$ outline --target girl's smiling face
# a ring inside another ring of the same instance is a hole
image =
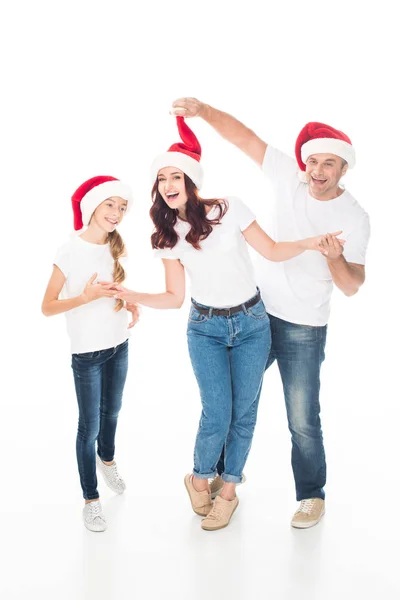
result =
[[[110,233],[116,229],[116,228],[121,222],[127,210],[127,200],[117,196],[114,196],[107,199],[100,204],[93,213],[91,221],[93,220],[98,226],[106,232]]]

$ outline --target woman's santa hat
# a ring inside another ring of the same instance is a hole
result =
[[[307,158],[314,154],[325,153],[337,155],[348,163],[349,169],[355,166],[355,152],[350,139],[346,134],[328,125],[317,122],[310,122],[305,125],[301,131],[296,141],[295,148],[296,158],[301,171],[305,171]]]
[[[79,230],[88,225],[92,214],[101,203],[111,197],[120,197],[127,201],[127,212],[132,204],[132,193],[130,187],[119,180],[111,176],[95,176],[81,184],[71,197],[74,220],[74,229]]]
[[[201,147],[199,142],[192,130],[188,126],[182,116],[176,117],[178,129],[182,142],[173,144],[167,151],[156,157],[151,166],[151,176],[153,181],[156,180],[159,170],[165,167],[175,167],[182,171],[191,179],[199,190],[203,181],[203,170],[200,164],[201,152]]]

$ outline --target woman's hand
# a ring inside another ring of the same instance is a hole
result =
[[[103,297],[113,298],[116,292],[106,286],[113,285],[111,284],[106,284],[94,283],[98,273],[94,273],[87,283],[81,295],[84,304],[85,304]]]
[[[120,299],[128,303],[133,304],[138,303],[139,294],[137,292],[130,290],[119,284],[114,282],[112,283],[101,282],[101,287],[110,292],[112,296],[116,299]]]
[[[336,253],[340,248],[340,253],[344,252],[343,251],[343,246],[346,241],[337,237],[343,231],[336,231],[338,232],[324,234],[309,238],[303,239],[305,250],[315,250],[321,252],[325,256],[330,258],[329,253],[333,254],[333,247]]]
[[[328,260],[336,260],[342,256],[343,252],[343,248],[345,241],[337,238],[332,234],[328,233],[322,241],[320,245],[324,250],[323,254],[325,255]]]

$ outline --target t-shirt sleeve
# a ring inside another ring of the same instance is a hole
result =
[[[299,168],[295,159],[268,144],[264,157],[262,167],[262,171],[269,181],[275,186],[279,185],[281,183],[298,186],[300,182],[299,175]]]
[[[70,244],[66,243],[57,250],[53,263],[55,265],[60,269],[66,278],[68,277],[70,271],[71,253],[70,248]]]
[[[239,226],[241,231],[243,231],[252,223],[256,220],[256,216],[244,202],[240,199],[236,197],[231,197],[227,199],[229,206],[228,210],[232,210],[234,213],[234,217]]]
[[[370,224],[368,215],[364,214],[355,228],[348,234],[344,248],[343,255],[347,262],[364,265],[365,264],[366,252],[370,234]]]
[[[155,258],[168,259],[179,259],[179,257],[178,253],[175,248],[169,249],[171,248],[166,248],[162,249],[156,249],[153,251],[153,255]]]

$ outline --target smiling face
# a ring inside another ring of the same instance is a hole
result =
[[[158,180],[158,190],[163,199],[168,206],[173,209],[178,209],[180,214],[184,214],[186,205],[188,198],[186,190],[184,174],[182,171],[174,167],[164,167],[158,171],[157,182]]]
[[[116,229],[116,228],[121,222],[127,210],[127,201],[120,197],[114,196],[105,200],[97,207],[92,216],[89,226],[93,224],[99,226],[105,233],[110,233]]]
[[[338,186],[340,179],[346,172],[348,167],[347,162],[343,167],[343,161],[339,156],[332,154],[326,154],[319,153],[307,157],[305,174],[309,189],[310,194],[315,198],[321,200],[329,200],[338,196],[340,192]]]

